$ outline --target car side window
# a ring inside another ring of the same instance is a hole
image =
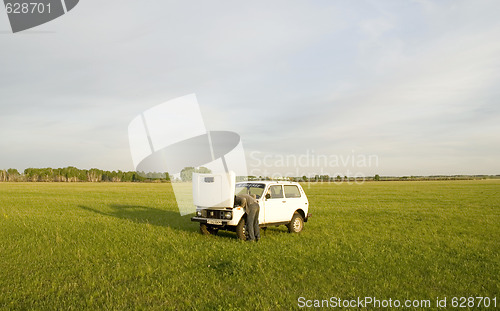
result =
[[[284,187],[285,193],[285,197],[288,198],[300,198],[301,196],[300,192],[297,186],[295,185],[285,185]]]
[[[280,185],[272,185],[274,186],[270,186],[269,190],[270,196],[271,194],[271,199],[279,198],[283,198],[283,193],[282,186]]]

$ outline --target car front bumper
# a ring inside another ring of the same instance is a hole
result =
[[[217,219],[198,217],[192,217],[191,220],[192,221],[206,224],[216,226],[225,226],[231,221],[229,220]]]

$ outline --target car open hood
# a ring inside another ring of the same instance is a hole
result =
[[[232,207],[234,206],[235,184],[236,177],[234,172],[230,171],[229,173],[201,174],[197,173],[193,173],[192,183],[193,181],[193,201],[195,206],[207,208],[221,208]]]

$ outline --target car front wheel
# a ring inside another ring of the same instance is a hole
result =
[[[207,225],[203,223],[200,223],[200,230],[201,234],[206,235],[217,234],[218,230],[218,228],[215,228]]]
[[[246,222],[244,217],[242,217],[236,227],[236,233],[238,238],[242,240],[246,240],[247,239],[246,234],[247,236],[246,227]]]

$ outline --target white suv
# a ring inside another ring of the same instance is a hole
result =
[[[272,226],[286,225],[291,233],[301,232],[310,215],[308,212],[309,208],[309,203],[306,195],[300,184],[295,182],[273,181],[249,181],[245,182],[236,183],[230,202],[230,207],[227,200],[225,206],[210,207],[204,206],[196,206],[196,216],[191,218],[191,220],[200,223],[200,230],[202,234],[215,234],[220,229],[235,231],[239,239],[246,240],[246,234],[245,225],[246,215],[244,209],[239,206],[233,206],[234,202],[234,195],[244,194],[255,195],[256,199],[260,206],[259,219],[259,223],[261,228]],[[202,177],[209,176],[209,174],[198,174]],[[203,180],[213,180],[211,176]]]

